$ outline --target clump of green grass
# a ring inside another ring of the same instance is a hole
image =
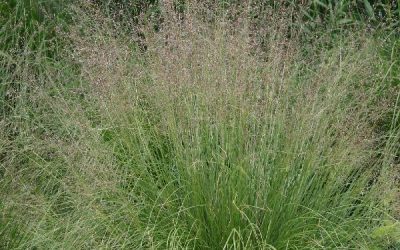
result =
[[[203,249],[316,249],[322,248],[367,249],[395,247],[399,244],[398,223],[395,217],[396,195],[394,174],[397,166],[399,131],[397,120],[399,116],[398,88],[392,85],[392,64],[380,55],[381,41],[360,31],[340,40],[340,47],[326,48],[316,55],[306,54],[296,33],[289,39],[278,23],[272,24],[268,38],[261,44],[254,40],[254,31],[245,16],[229,22],[222,16],[213,16],[214,23],[207,22],[196,5],[187,6],[184,21],[174,15],[172,7],[167,5],[162,8],[164,19],[159,31],[154,31],[153,27],[143,27],[148,52],[142,53],[127,34],[118,30],[118,26],[91,6],[83,3],[75,11],[81,20],[69,29],[68,38],[71,42],[71,51],[64,50],[63,60],[42,65],[44,70],[34,78],[24,77],[33,85],[13,110],[16,117],[6,117],[0,123],[1,127],[12,126],[19,132],[9,137],[8,130],[0,133],[0,207],[0,229],[1,247],[18,249],[41,248]],[[377,125],[388,113],[392,114],[390,126],[383,131]],[[381,96],[391,97],[386,103],[381,102]]]

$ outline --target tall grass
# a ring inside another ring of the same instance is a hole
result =
[[[338,37],[336,46],[321,48],[302,45],[302,31],[287,29],[290,16],[285,7],[265,18],[272,21],[266,30],[257,30],[260,26],[248,18],[248,9],[244,8],[233,19],[223,11],[212,13],[195,3],[186,6],[184,19],[175,14],[174,6],[164,3],[160,8],[164,20],[157,31],[151,23],[140,27],[148,50],[143,52],[129,33],[91,4],[83,2],[70,8],[72,23],[66,32],[57,33],[58,38],[68,41],[54,59],[38,53],[39,59],[18,60],[15,64],[22,70],[7,74],[17,77],[29,91],[17,93],[17,101],[0,122],[0,247],[7,249],[109,249],[370,249],[395,248],[399,246],[398,197],[397,185],[399,144],[399,90],[395,68],[398,58],[382,56],[383,41],[361,30],[354,30],[352,36]],[[39,62],[42,70],[33,75],[29,74],[30,63]],[[382,119],[387,126],[382,129]]]

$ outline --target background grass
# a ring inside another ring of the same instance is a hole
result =
[[[241,2],[212,1],[190,2],[92,1],[7,1],[0,4],[0,80],[0,188],[0,248],[13,249],[323,249],[396,249],[400,247],[399,194],[398,186],[400,137],[399,100],[399,2],[345,1]]]

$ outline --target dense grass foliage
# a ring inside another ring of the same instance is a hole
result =
[[[400,249],[399,157],[400,153],[400,48],[398,24],[398,2],[346,1],[251,2],[233,1],[72,1],[7,1],[0,4],[0,113],[0,249]]]
[[[14,0],[9,0],[0,2],[0,78],[2,81],[0,88],[0,116],[10,115],[11,110],[15,107],[17,101],[31,86],[25,82],[28,76],[32,79],[46,71],[46,66],[51,60],[56,59],[63,43],[68,42],[57,37],[57,30],[65,29],[69,19],[69,14],[63,9],[67,6],[62,0],[48,1]]]

